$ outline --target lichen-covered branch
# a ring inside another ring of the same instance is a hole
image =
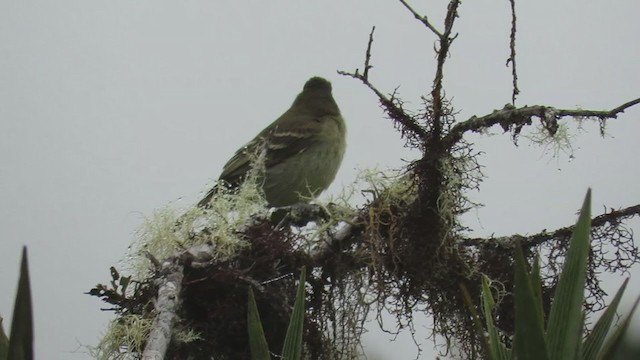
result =
[[[177,317],[177,312],[180,302],[180,296],[184,274],[182,265],[174,259],[168,259],[162,263],[162,276],[160,279],[161,285],[159,286],[158,295],[155,306],[156,313],[142,358],[144,360],[160,360],[164,359],[172,337],[174,323]]]
[[[321,242],[320,245],[309,254],[312,264],[321,264],[325,262],[327,258],[339,252],[346,251],[343,249],[349,249],[350,245],[361,239],[359,236],[364,228],[364,225],[357,216],[349,223],[345,224]]]
[[[540,105],[526,106],[517,108],[510,104],[505,105],[503,109],[495,110],[491,113],[480,117],[474,116],[467,120],[454,125],[445,137],[443,141],[446,146],[451,146],[460,140],[467,132],[481,132],[495,125],[499,125],[506,131],[513,129],[520,130],[523,126],[531,124],[534,117],[540,119],[547,130],[552,131],[557,128],[557,121],[563,117],[586,118],[596,118],[602,120],[615,118],[627,109],[640,103],[640,98],[638,98],[623,104],[611,110],[560,109],[548,106]]]
[[[515,234],[507,236],[484,238],[467,238],[460,242],[466,246],[479,246],[496,247],[512,250],[518,241],[524,249],[528,249],[542,244],[549,241],[560,239],[569,239],[573,232],[575,226],[567,226],[550,232],[546,231],[531,235],[525,235]],[[640,216],[640,205],[633,206],[618,210],[614,210],[600,215],[592,219],[591,226],[595,229],[610,224],[619,225],[622,221],[627,220],[635,216]]]

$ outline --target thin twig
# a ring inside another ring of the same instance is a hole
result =
[[[442,38],[443,34],[439,31],[431,24],[426,16],[421,15],[414,10],[406,1],[402,0],[399,1],[414,15],[414,17],[418,20],[434,33],[434,34],[438,36],[438,38]]]
[[[389,98],[376,88],[368,79],[368,70],[372,68],[371,61],[371,50],[373,42],[374,27],[369,36],[368,46],[367,46],[364,65],[364,70],[362,74],[356,69],[354,73],[343,71],[337,71],[338,74],[359,80],[372,91],[375,93],[384,109],[391,119],[395,121],[404,129],[413,135],[420,143],[424,143],[428,138],[427,132],[425,130],[415,119],[406,113],[402,107],[397,105],[393,98]]]
[[[433,103],[432,106],[433,111],[432,118],[433,125],[432,128],[432,135],[429,140],[432,141],[440,141],[442,134],[442,116],[444,112],[443,105],[443,88],[444,66],[449,53],[449,49],[455,37],[451,37],[453,27],[457,14],[457,10],[460,4],[460,0],[451,0],[448,6],[447,13],[445,19],[445,31],[439,38],[439,48],[436,49],[437,57],[437,65],[431,95]]]
[[[516,53],[515,49],[516,39],[516,21],[515,0],[510,0],[512,17],[511,29],[510,38],[510,55],[506,62],[506,66],[509,66],[511,63],[512,73],[512,104],[515,105],[515,101],[517,96],[520,92],[518,85],[518,79],[516,67]]]
[[[369,70],[372,66],[370,65],[371,51],[373,40],[373,35],[375,30],[375,26],[373,26],[369,36],[369,39],[366,52],[364,65],[363,78],[368,80],[368,74]]]

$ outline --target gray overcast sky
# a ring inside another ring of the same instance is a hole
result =
[[[287,108],[308,77],[320,74],[333,82],[335,96],[347,120],[349,131],[347,155],[330,194],[353,181],[359,167],[399,167],[417,155],[403,148],[397,132],[381,112],[372,94],[356,81],[337,75],[335,71],[361,68],[367,37],[372,26],[376,26],[371,79],[385,92],[397,87],[409,106],[419,109],[419,95],[429,91],[434,68],[433,37],[396,1],[289,1],[39,0],[17,1],[0,0],[0,292],[0,314],[10,319],[21,245],[29,245],[35,308],[37,358],[54,360],[89,358],[80,345],[94,345],[112,315],[98,311],[102,305],[97,299],[81,294],[99,282],[109,281],[109,266],[119,263],[145,215],[171,202],[183,207],[196,202],[232,152]],[[522,138],[517,148],[496,128],[493,136],[474,136],[487,179],[472,198],[487,205],[464,218],[481,235],[537,232],[571,224],[588,186],[594,189],[594,211],[640,203],[638,143],[640,108],[633,108],[607,125],[608,138],[599,138],[597,124],[586,123],[573,141],[574,161],[563,153],[556,160]],[[538,0],[518,2],[518,65],[521,93],[516,105],[546,104],[566,108],[609,109],[640,96],[639,1]],[[486,114],[510,101],[510,69],[504,66],[508,55],[509,5],[506,1],[464,1],[456,27],[459,34],[446,65],[446,90],[461,118]],[[391,358],[390,349],[403,349],[402,359],[415,358],[415,347],[406,337],[389,344],[375,331],[368,336],[370,348],[382,358]],[[413,1],[414,6],[440,25],[446,1]],[[633,270],[629,296],[639,294],[640,270]],[[434,358],[430,340],[422,340],[425,359]],[[623,277],[607,277],[607,289],[616,289]]]

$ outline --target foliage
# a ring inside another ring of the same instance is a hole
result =
[[[248,293],[248,300],[247,319],[249,343],[252,360],[269,360],[270,358],[269,350],[260,319],[254,293],[250,286]]]
[[[10,337],[8,339],[2,328],[2,323],[0,317],[0,360],[31,360],[34,358],[33,351],[33,314],[28,265],[27,249],[26,246],[23,250],[17,291],[15,300],[12,320]]]
[[[485,358],[493,360],[520,359],[542,360],[581,359],[587,360],[598,359],[612,359],[629,324],[631,313],[626,317],[616,331],[607,338],[618,305],[629,280],[627,278],[590,333],[583,340],[582,333],[585,314],[583,308],[587,261],[590,249],[590,214],[591,192],[589,189],[585,198],[580,215],[570,242],[566,261],[563,267],[546,325],[541,294],[540,268],[536,257],[531,271],[527,272],[527,265],[521,247],[516,248],[514,292],[515,296],[515,336],[512,350],[501,340],[493,320],[494,302],[488,278],[483,277],[482,282],[483,315],[485,319],[486,332],[469,300],[469,307],[472,311],[485,353]]]
[[[301,272],[296,298],[284,343],[281,358],[284,360],[300,360],[302,356],[304,315],[305,311],[305,295],[306,271],[304,267]],[[249,299],[247,317],[249,340],[252,360],[266,360],[270,359],[269,350],[259,316],[253,290],[249,287]]]

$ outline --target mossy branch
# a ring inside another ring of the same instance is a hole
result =
[[[526,106],[517,108],[510,104],[505,105],[503,109],[495,110],[491,113],[480,117],[474,116],[453,126],[443,140],[446,147],[451,146],[461,140],[464,134],[471,132],[481,132],[495,125],[500,125],[504,131],[513,130],[519,133],[520,129],[527,125],[531,125],[534,117],[539,119],[552,136],[558,127],[558,120],[564,117],[583,118],[596,118],[600,120],[613,119],[630,107],[640,104],[640,97],[610,110],[559,109],[550,106],[540,105]]]
[[[178,259],[171,258],[164,261],[161,269],[162,275],[155,305],[155,309],[156,315],[153,321],[152,325],[142,357],[143,360],[161,360],[165,358],[165,355],[172,338],[174,324],[176,320],[180,302],[182,283],[184,276],[183,271],[184,267]]]
[[[523,249],[529,249],[549,241],[556,240],[568,240],[575,229],[573,225],[571,226],[563,227],[550,232],[545,230],[539,233],[531,235],[524,235],[516,234],[498,237],[480,238],[468,238],[462,240],[462,244],[466,246],[496,247],[511,250],[515,247],[518,241]],[[617,210],[612,210],[595,217],[591,221],[591,227],[596,230],[604,226],[612,225],[616,226],[621,224],[622,221],[628,220],[634,217],[640,217],[640,204]]]

